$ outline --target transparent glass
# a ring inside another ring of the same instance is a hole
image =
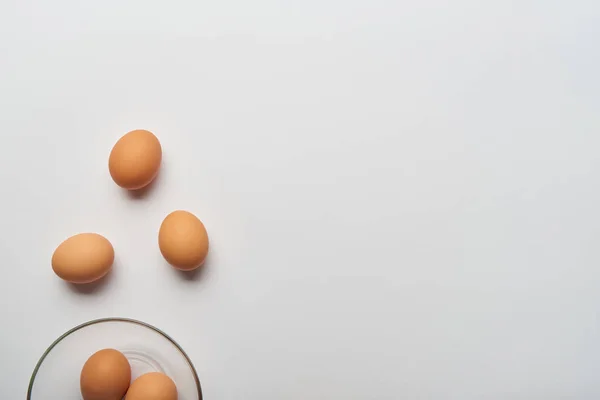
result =
[[[147,372],[163,372],[173,380],[178,388],[178,400],[202,400],[201,386],[195,369],[191,361],[182,348],[166,334],[153,326],[139,321],[122,318],[107,318],[87,322],[68,331],[57,339],[44,353],[35,368],[30,381],[27,396],[27,400],[45,400],[49,399],[82,400],[79,383],[81,369],[89,357],[97,351],[106,348],[113,348],[122,352],[129,360],[132,370],[132,380]]]

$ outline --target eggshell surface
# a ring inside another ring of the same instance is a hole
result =
[[[126,134],[117,141],[112,150],[109,157],[109,170],[112,178],[117,185],[129,190],[135,190],[143,188],[152,182],[158,173],[162,158],[162,150],[160,142],[154,134],[146,130],[135,130]]]
[[[159,232],[159,248],[164,258],[173,266],[178,269],[187,271],[195,269],[201,265],[205,260],[208,253],[209,243],[207,232],[203,223],[193,214],[186,211],[179,210],[173,212],[166,217],[162,223]]]
[[[68,282],[80,284],[89,283],[98,280],[107,274],[111,269],[114,259],[114,250],[112,244],[104,237],[95,233],[81,233],[67,239],[58,246],[54,252],[51,263],[54,271],[59,277]]]
[[[80,377],[80,383],[81,393],[84,400],[121,400],[127,391],[131,380],[131,367],[126,357],[120,352],[114,349],[104,349],[95,353],[87,360],[82,369]]]
[[[137,378],[131,385],[124,400],[177,400],[178,396],[176,385],[168,376],[158,372],[151,372],[143,375]]]

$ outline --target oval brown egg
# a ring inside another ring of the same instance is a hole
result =
[[[104,349],[95,353],[87,360],[82,369],[80,377],[80,383],[81,393],[84,400],[121,400],[127,391],[129,387],[131,379],[131,367],[126,357],[120,352],[114,349]]]
[[[158,372],[152,372],[140,376],[132,383],[126,395],[125,400],[177,400],[178,396],[176,385],[168,376]]]
[[[54,252],[51,263],[54,271],[59,277],[68,282],[80,284],[89,283],[98,280],[107,274],[111,269],[114,259],[114,250],[112,244],[104,237],[95,233],[83,233],[70,237],[60,244]]]
[[[109,170],[112,178],[116,184],[123,188],[130,190],[136,190],[144,187],[151,183],[158,173],[160,167],[162,156],[162,149],[159,141],[154,134],[146,130],[135,130],[126,134],[117,141],[112,150],[109,157]]]
[[[173,266],[178,269],[186,271],[192,270],[202,265],[208,253],[209,243],[207,232],[202,222],[193,214],[186,211],[179,210],[173,212],[166,217],[162,223],[159,230],[159,248],[164,258]]]

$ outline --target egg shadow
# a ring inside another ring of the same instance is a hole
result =
[[[206,258],[203,264],[194,270],[186,271],[175,269],[176,273],[185,281],[196,282],[204,281],[208,279],[210,274],[211,266],[210,253]]]
[[[112,268],[104,277],[103,277],[96,281],[90,283],[82,284],[78,284],[67,282],[65,283],[69,289],[73,292],[78,294],[89,295],[96,293],[100,293],[106,290],[111,281],[114,279],[114,274]]]
[[[161,165],[157,175],[148,185],[140,189],[134,190],[127,190],[127,194],[130,199],[139,200],[145,199],[151,195],[155,190],[156,192],[156,187],[160,185],[160,182],[162,178],[163,173],[162,172],[163,166]]]

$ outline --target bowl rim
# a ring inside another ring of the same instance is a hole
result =
[[[32,389],[38,372],[45,359],[52,350],[63,340],[75,332],[92,325],[109,322],[122,322],[136,324],[154,331],[162,336],[174,345],[177,350],[181,353],[187,362],[194,377],[196,384],[197,391],[199,396],[199,400],[203,399],[200,381],[196,370],[190,358],[178,343],[166,333],[152,325],[135,319],[120,317],[109,317],[96,319],[85,322],[70,329],[57,338],[44,352],[37,363],[34,369],[28,386],[27,395],[27,400],[31,400]]]

